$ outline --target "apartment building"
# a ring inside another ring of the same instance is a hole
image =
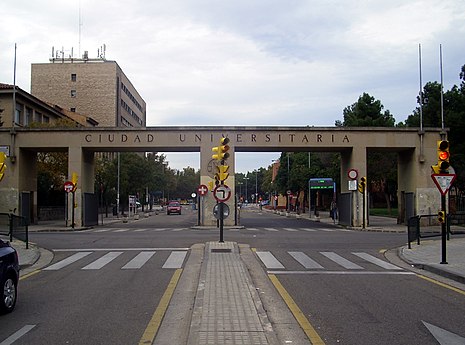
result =
[[[102,127],[146,127],[146,103],[117,63],[103,58],[90,59],[86,52],[82,58],[51,58],[49,63],[35,63],[31,65],[31,92],[34,96],[62,107],[72,112],[90,114]]]

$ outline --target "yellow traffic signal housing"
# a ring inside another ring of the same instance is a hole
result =
[[[220,161],[229,158],[230,154],[227,152],[230,148],[227,144],[230,142],[229,138],[221,138],[220,141],[220,145],[216,147],[213,147],[212,150],[214,153],[212,156],[212,158]]]
[[[445,223],[446,219],[446,216],[445,211],[440,210],[439,212],[438,210],[438,221],[441,223]]]
[[[366,185],[367,179],[366,177],[362,177],[361,176],[360,181],[358,185],[358,190],[360,193],[364,193],[365,189],[366,191]]]
[[[432,165],[431,167],[433,171],[434,174],[438,174],[440,173],[440,169],[438,165]]]
[[[445,140],[440,140],[438,141],[437,142],[437,157],[438,163],[437,165],[439,169],[439,173],[448,173],[448,170],[450,166],[450,162],[449,141]]]
[[[7,167],[6,162],[6,154],[4,152],[0,152],[0,182],[3,179],[5,171]]]
[[[225,181],[229,176],[228,169],[229,171],[229,166],[227,165],[219,165],[218,167],[217,165],[218,173],[215,175],[217,176],[217,180],[221,181]]]

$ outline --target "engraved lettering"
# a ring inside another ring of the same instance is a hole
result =
[[[346,134],[343,139],[343,142],[348,142],[346,143],[350,142],[348,137]]]
[[[270,134],[266,134],[265,137],[265,142],[270,142],[271,140]]]
[[[289,134],[290,138],[290,140],[293,144],[294,140],[295,134]]]
[[[317,136],[317,142],[322,142],[322,136],[323,135],[319,134]]]
[[[108,141],[110,142],[114,142],[115,136],[114,134],[109,134],[108,137]]]
[[[121,137],[121,142],[127,142],[128,138],[126,134],[122,134]]]
[[[308,144],[309,141],[306,134],[305,136],[304,134],[302,141],[303,142],[307,142]]]
[[[251,134],[251,140],[252,142],[256,142],[256,134]]]
[[[185,142],[186,138],[186,135],[184,134],[180,134],[179,138],[181,142]]]
[[[87,134],[85,137],[85,141],[89,143],[92,142],[92,136],[91,134]]]
[[[236,142],[242,142],[242,134],[237,134],[236,137]]]
[[[195,134],[195,142],[201,142],[202,137],[201,136],[200,134]]]
[[[139,142],[140,144],[141,141],[138,134],[137,136],[136,134],[135,140],[134,138],[134,142]]]
[[[153,142],[154,138],[155,137],[151,134],[148,134],[147,137],[147,142]]]

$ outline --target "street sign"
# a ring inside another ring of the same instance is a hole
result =
[[[74,189],[74,184],[70,181],[66,181],[64,184],[64,189],[66,193],[69,193],[73,191]]]
[[[205,185],[201,184],[201,186],[200,184],[197,190],[200,196],[205,196],[208,192],[208,187]]]
[[[228,186],[224,185],[219,185],[213,190],[213,194],[216,200],[220,202],[224,202],[228,200],[231,196],[231,190]]]
[[[223,219],[227,218],[229,216],[230,212],[229,206],[227,204],[223,203],[219,203],[215,205],[213,209],[213,214],[216,219],[220,219],[221,216],[220,211],[221,206],[223,210]]]
[[[358,176],[358,171],[355,169],[352,169],[348,170],[348,178],[352,180],[356,180]]]
[[[438,189],[443,196],[446,195],[450,188],[456,177],[456,174],[432,174],[431,176]]]

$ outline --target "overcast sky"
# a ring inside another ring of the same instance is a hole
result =
[[[446,90],[459,82],[460,67],[465,64],[465,0],[426,0],[420,1],[398,0],[363,0],[359,1],[329,0],[233,0],[180,0],[161,1],[157,0],[119,1],[3,0],[0,12],[2,31],[0,38],[0,82],[13,83],[14,44],[17,43],[17,85],[29,92],[31,63],[48,62],[54,47],[70,54],[72,47],[75,58],[89,50],[89,57],[94,58],[100,46],[106,45],[106,58],[117,62],[147,103],[147,126],[183,125],[334,126],[335,120],[342,120],[342,109],[354,103],[364,91],[381,101],[398,122],[404,121],[416,106],[416,96],[419,91],[418,44],[422,46],[423,82],[440,81],[439,47],[442,43],[444,86]],[[236,171],[246,171],[268,166],[279,154],[244,154],[236,155]],[[185,166],[199,167],[199,154],[168,154],[169,166],[180,169]]]

